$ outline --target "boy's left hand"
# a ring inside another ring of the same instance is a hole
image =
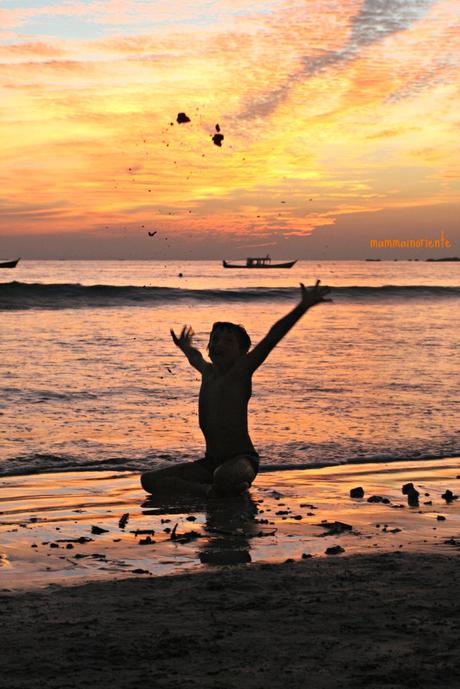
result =
[[[332,302],[332,299],[326,299],[325,296],[330,293],[330,288],[326,286],[321,287],[319,278],[316,282],[315,286],[308,288],[302,283],[300,283],[301,289],[301,304],[307,308],[309,308],[319,303],[328,303]]]

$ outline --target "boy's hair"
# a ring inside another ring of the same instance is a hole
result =
[[[215,330],[229,330],[234,333],[238,341],[241,350],[247,353],[251,345],[251,340],[247,332],[243,326],[229,322],[215,322],[212,327],[210,338]],[[209,350],[209,343],[208,348]]]

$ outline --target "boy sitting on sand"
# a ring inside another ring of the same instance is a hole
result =
[[[298,305],[273,325],[265,337],[249,352],[251,341],[246,331],[242,326],[226,322],[214,322],[208,345],[210,363],[205,360],[200,352],[192,346],[193,329],[184,325],[179,338],[171,328],[172,340],[183,352],[191,365],[201,373],[202,379],[199,397],[199,421],[206,443],[206,454],[202,459],[144,473],[141,477],[141,484],[146,491],[158,495],[237,495],[248,489],[257,474],[259,463],[259,458],[248,433],[247,409],[251,393],[252,374],[265,360],[271,351],[308,309],[319,303],[332,301],[324,297],[330,292],[329,288],[320,286],[320,279],[309,290],[301,282],[301,299]]]

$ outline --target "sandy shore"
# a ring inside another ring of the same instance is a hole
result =
[[[2,669],[0,687],[28,689],[35,687],[138,687],[146,683],[155,687],[199,686],[220,689],[243,687],[381,688],[459,686],[460,572],[460,500],[446,501],[446,491],[460,492],[458,459],[358,465],[303,471],[289,471],[260,474],[249,496],[239,500],[204,504],[158,505],[146,500],[135,475],[61,474],[9,478],[0,481],[0,593]],[[411,481],[419,493],[418,504],[410,504],[401,488]],[[350,488],[363,487],[364,497],[350,498]]]
[[[460,494],[459,460],[453,458],[442,460],[342,466],[313,470],[260,473],[249,495],[241,499],[203,503],[153,504],[141,489],[138,475],[103,472],[48,474],[0,479],[0,590],[18,591],[41,586],[72,584],[137,576],[169,575],[189,571],[202,571],[219,564],[283,562],[287,559],[299,560],[303,556],[324,557],[329,548],[343,548],[343,555],[402,550],[406,552],[448,553],[455,550],[460,531],[460,499],[448,503],[442,496],[447,489]],[[419,493],[418,505],[410,505],[401,488],[411,481]],[[364,498],[350,498],[350,488],[363,487]]]
[[[172,689],[179,687],[202,687],[215,689],[309,687],[320,689],[429,687],[458,687],[460,668],[459,632],[460,624],[460,556],[388,553],[379,555],[326,559],[320,558],[279,565],[240,565],[206,573],[99,583],[0,598],[2,617],[2,668],[0,686],[10,689],[100,687],[133,688],[144,686]]]

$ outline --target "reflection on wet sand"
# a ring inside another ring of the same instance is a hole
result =
[[[179,514],[201,512],[204,516],[203,533],[193,529],[189,531],[177,531],[177,522],[173,529],[166,527],[172,540],[178,543],[186,543],[196,539],[198,547],[198,557],[201,563],[213,565],[227,565],[251,562],[250,547],[250,539],[262,533],[256,521],[257,504],[248,492],[241,496],[197,501],[185,498],[181,499],[167,500],[150,496],[142,505],[144,515]],[[196,517],[189,516],[188,520],[195,521]]]

